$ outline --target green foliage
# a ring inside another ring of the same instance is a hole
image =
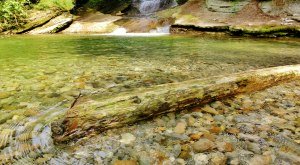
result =
[[[36,9],[43,10],[54,8],[55,9],[59,9],[64,11],[68,11],[72,9],[74,6],[74,0],[40,0],[38,4],[35,7]]]
[[[103,3],[104,0],[89,0],[88,4],[91,6],[95,6]]]
[[[16,27],[23,23],[24,21],[27,16],[26,7],[28,6],[29,2],[28,0],[7,0],[0,2],[0,22],[1,26],[5,28],[9,28]]]

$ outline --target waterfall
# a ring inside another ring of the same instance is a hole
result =
[[[143,14],[150,14],[157,11],[170,7],[176,6],[177,4],[178,3],[174,0],[134,0],[133,2],[134,6],[136,6],[142,15]]]

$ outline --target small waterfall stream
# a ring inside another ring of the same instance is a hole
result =
[[[176,6],[178,5],[176,1],[177,0],[133,0],[132,5],[135,9],[138,9],[139,13],[138,13],[132,17],[137,21],[133,21],[137,26],[141,26],[141,27],[145,26],[145,22],[142,21],[149,18],[149,15],[161,10]],[[155,27],[157,28],[153,28],[147,32],[128,32],[128,30],[126,26],[121,26],[110,33],[103,35],[114,35],[121,36],[119,35],[126,36],[153,36],[168,35],[170,32],[170,25],[168,24],[160,24]],[[141,23],[136,23],[140,20],[142,20]]]
[[[174,0],[134,0],[133,2],[134,6],[136,6],[141,14],[145,15],[150,14],[152,13],[160,10],[163,9],[175,6],[177,5],[177,2]]]

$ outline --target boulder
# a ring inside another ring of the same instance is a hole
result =
[[[72,15],[68,13],[65,13],[61,15],[54,18],[47,23],[41,27],[39,27],[30,31],[29,34],[50,34],[59,32],[64,29],[68,27],[73,21],[73,17]]]

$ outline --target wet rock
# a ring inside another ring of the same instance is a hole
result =
[[[295,123],[296,127],[300,127],[300,117],[298,117],[295,119]]]
[[[215,144],[211,141],[207,139],[203,139],[205,138],[201,139],[196,142],[192,145],[195,152],[203,152],[211,150],[214,148],[215,148]]]
[[[239,165],[240,163],[239,164],[239,159],[237,158],[233,158],[235,159],[230,160],[229,164],[232,165]]]
[[[180,134],[181,134],[185,133],[186,127],[186,123],[182,122],[179,122],[174,129],[174,132]]]
[[[218,115],[220,113],[213,108],[207,105],[201,109],[203,110],[201,111],[215,115]]]
[[[225,13],[235,13],[239,11],[246,5],[251,1],[249,0],[240,1],[235,4],[233,4],[227,1],[217,0],[208,0],[206,4],[207,4],[207,6],[208,10],[216,12]]]
[[[272,158],[270,156],[258,155],[254,155],[254,157],[253,157],[249,160],[249,164],[254,165],[270,165],[272,162]]]
[[[48,11],[35,11],[29,14],[29,17],[27,23],[21,28],[18,29],[13,31],[13,33],[19,34],[27,32],[35,28],[45,24],[46,23],[50,20],[55,17],[61,13],[60,11],[46,10]]]
[[[112,164],[115,165],[138,165],[137,161],[135,160],[117,160]]]
[[[287,111],[281,108],[274,108],[271,113],[272,114],[276,116],[284,116],[287,112]]]
[[[51,20],[46,24],[41,27],[35,29],[29,32],[31,34],[41,34],[52,33],[56,33],[64,29],[69,26],[72,23],[73,19],[71,14],[65,13]]]
[[[237,127],[239,128],[240,132],[251,134],[255,133],[254,132],[254,126],[252,124],[246,123],[242,123],[244,124],[238,124]],[[251,120],[250,118],[249,120]]]
[[[188,136],[184,134],[170,133],[167,132],[163,134],[163,135],[172,139],[177,140],[188,141],[189,139],[189,137]]]
[[[256,143],[246,142],[247,146],[247,149],[257,154],[261,154],[261,151],[260,144]]]
[[[191,115],[192,116],[195,118],[202,118],[203,117],[203,113],[199,112],[192,112]]]
[[[189,118],[188,116],[187,122],[188,126],[194,126],[194,125],[196,121],[196,119],[194,117],[190,116]]]
[[[224,104],[220,101],[216,101],[210,104],[212,108],[216,109],[221,108],[225,107],[224,106]]]
[[[227,128],[225,131],[228,133],[236,135],[240,132],[239,129],[235,128]]]
[[[139,158],[139,162],[138,160],[139,164],[140,165],[147,165],[151,164],[151,158],[147,156],[143,155],[142,154]]]
[[[190,151],[191,153],[191,146],[187,145],[189,144],[183,144],[185,145],[181,145],[181,152],[179,156],[179,158],[181,158],[185,160],[190,158],[191,156]]]
[[[155,131],[156,132],[161,132],[166,131],[166,127],[157,127]]]
[[[220,152],[218,152],[210,154],[211,159],[210,160],[210,164],[213,165],[225,165],[227,160],[227,158],[224,154]]]
[[[200,132],[198,133],[194,133],[190,135],[191,140],[194,140],[195,141],[200,139],[203,135],[204,134]]]
[[[47,158],[41,157],[37,159],[36,159],[35,163],[37,163],[39,165],[46,164],[49,159]]]
[[[0,90],[0,99],[4,99],[9,97],[10,95],[10,93],[8,92],[1,92]]]
[[[159,118],[158,118],[154,121],[156,121],[157,125],[162,127],[165,126],[165,121]]]
[[[121,135],[122,139],[120,141],[121,143],[126,144],[128,145],[133,143],[136,139],[137,138],[133,135],[129,133],[125,133]]]
[[[185,165],[186,163],[184,159],[179,158],[177,159],[176,160],[176,164],[179,165]]]
[[[222,115],[216,115],[213,117],[215,121],[224,122],[225,121],[225,117]]]
[[[74,158],[81,159],[81,158],[85,158],[89,156],[89,151],[87,150],[80,150],[82,151],[77,151],[74,156]]]
[[[204,131],[203,137],[209,140],[214,142],[216,139],[216,135],[212,134],[211,134],[207,131],[206,130],[202,130],[203,133]]]
[[[254,142],[258,142],[261,138],[260,137],[256,135],[252,135],[248,134],[239,133],[238,136],[240,139],[247,140]]]
[[[94,154],[95,157],[98,157],[102,158],[102,159],[107,157],[108,156],[106,152],[102,151],[95,151]]]
[[[216,145],[218,150],[222,152],[232,152],[234,149],[233,145],[231,143],[225,142],[217,142]]]
[[[211,133],[218,134],[224,130],[220,127],[214,126],[212,126],[210,130]]]
[[[172,165],[173,163],[173,161],[168,159],[169,160],[165,160],[161,163],[164,165]]]
[[[180,155],[181,151],[181,145],[177,144],[177,146],[176,144],[172,150],[172,154],[173,152],[174,157],[178,157]]]
[[[195,163],[195,165],[207,165],[209,161],[209,157],[205,154],[201,153],[197,154],[196,153],[193,157],[193,159]]]
[[[122,18],[118,16],[114,16],[107,14],[103,14],[99,12],[95,12],[97,13],[93,13],[82,16],[71,24],[70,27],[61,32],[66,33],[110,33],[114,31],[118,27],[114,22]]]
[[[278,157],[291,163],[292,164],[298,164],[300,163],[300,159],[298,155],[297,157],[297,155],[292,153],[288,153],[282,152],[281,151],[277,153],[279,155],[277,155]]]

